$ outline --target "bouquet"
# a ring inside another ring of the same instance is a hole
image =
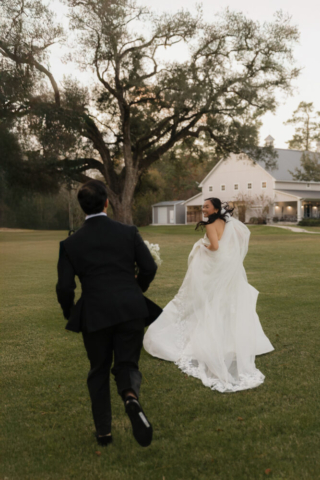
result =
[[[144,241],[144,242],[148,248],[154,260],[158,267],[161,265],[162,261],[160,257],[160,248],[158,244],[153,244],[147,241]]]
[[[154,260],[158,267],[161,265],[162,261],[160,257],[160,248],[158,244],[153,244],[147,241],[144,241],[144,242],[148,248]],[[138,267],[139,266],[135,265],[135,272],[136,276],[138,275],[139,271]]]

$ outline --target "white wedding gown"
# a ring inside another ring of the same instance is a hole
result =
[[[204,245],[210,243],[206,236],[195,243],[189,256],[187,273],[177,295],[164,309],[159,318],[149,327],[144,339],[144,348],[150,355],[173,362],[184,372],[201,380],[204,385],[220,392],[233,392],[256,387],[262,383],[265,377],[255,366],[255,356],[272,351],[273,347],[263,331],[256,310],[258,291],[248,283],[243,263],[248,250],[250,232],[246,225],[229,216],[217,251],[210,251]]]

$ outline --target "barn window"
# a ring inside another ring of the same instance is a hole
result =
[[[213,191],[213,187],[211,186],[209,186],[209,192],[212,192]]]
[[[264,190],[267,186],[267,182],[262,182],[262,187]]]
[[[234,190],[239,190],[239,184],[234,184]]]
[[[222,185],[221,186],[221,191],[225,191],[226,187],[226,185],[224,184]]]
[[[251,189],[252,189],[252,183],[248,183],[247,186],[248,190]]]

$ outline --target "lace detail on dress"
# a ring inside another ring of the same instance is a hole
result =
[[[202,381],[205,386],[223,393],[229,393],[254,388],[260,385],[264,382],[265,376],[256,368],[254,374],[240,375],[237,382],[223,382],[217,378],[216,379],[203,363],[199,363],[197,360],[193,360],[187,357],[183,357],[175,363],[185,374],[192,376]]]

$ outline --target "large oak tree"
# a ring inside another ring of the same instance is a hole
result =
[[[224,156],[231,152],[245,152],[254,158],[264,158],[267,164],[275,160],[270,148],[258,148],[258,135],[261,117],[268,111],[274,111],[276,107],[276,93],[280,90],[290,91],[292,81],[299,73],[293,62],[293,48],[298,39],[298,33],[288,17],[280,13],[276,14],[273,22],[260,24],[247,18],[242,14],[226,11],[211,20],[204,20],[199,9],[195,15],[182,10],[174,14],[156,14],[130,0],[63,0],[69,8],[69,37],[70,59],[88,73],[87,89],[83,88],[76,76],[62,85],[55,80],[55,74],[46,64],[51,45],[57,41],[64,41],[61,28],[54,24],[53,17],[40,0],[3,0],[2,7],[5,11],[1,27],[0,55],[17,65],[28,65],[48,81],[52,94],[44,93],[30,103],[29,121],[30,131],[41,145],[41,153],[65,175],[84,182],[95,169],[105,178],[115,218],[126,223],[132,223],[132,205],[138,180],[149,167],[175,146],[191,138],[204,149],[209,143],[217,155]],[[182,59],[173,60],[168,51],[179,46]]]

